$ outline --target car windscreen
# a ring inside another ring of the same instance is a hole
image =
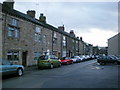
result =
[[[5,65],[11,65],[11,62],[7,61],[9,60],[4,59],[0,59],[0,64]]]
[[[70,59],[70,57],[65,57],[65,59]]]
[[[40,56],[38,60],[48,60],[48,56]]]

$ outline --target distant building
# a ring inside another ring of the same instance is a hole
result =
[[[120,33],[118,33],[118,34],[108,39],[108,55],[120,55]]]
[[[99,55],[99,47],[98,46],[94,46],[93,49],[93,55]]]
[[[108,47],[99,47],[99,54],[102,54],[107,55],[108,53]]]

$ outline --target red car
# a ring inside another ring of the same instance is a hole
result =
[[[72,64],[73,62],[73,60],[69,57],[64,57],[61,59],[61,63],[64,64]]]

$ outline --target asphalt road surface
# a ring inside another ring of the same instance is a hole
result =
[[[111,64],[103,65],[105,66],[100,65],[95,61],[97,60],[92,60],[90,61],[83,62],[79,63],[76,63],[68,65],[63,65],[59,68],[49,69],[40,70],[36,69],[35,70],[25,71],[24,75],[21,77],[10,77],[2,80],[2,84],[3,88],[118,88],[119,84],[118,73],[119,70],[118,69],[120,66],[120,65]]]

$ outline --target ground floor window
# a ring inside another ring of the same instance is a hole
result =
[[[7,59],[10,60],[19,60],[19,51],[8,51],[7,54]]]
[[[38,60],[38,58],[42,55],[41,52],[34,52],[34,60]]]

